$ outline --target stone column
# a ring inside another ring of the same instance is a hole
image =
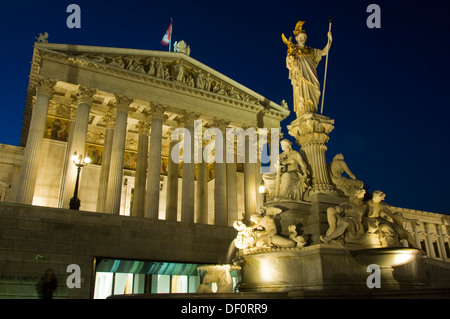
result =
[[[237,195],[237,166],[236,162],[232,163],[226,163],[226,178],[227,200],[227,207],[228,211],[227,216],[227,225],[232,226],[234,221],[240,219],[240,216],[238,216]]]
[[[103,122],[106,126],[105,134],[104,147],[102,155],[102,160],[100,174],[98,193],[97,200],[97,204],[96,208],[97,212],[105,212],[105,204],[107,196],[108,186],[108,181],[110,168],[111,158],[113,143],[115,120],[111,113],[107,113],[103,118]]]
[[[334,187],[329,176],[326,163],[325,153],[327,149],[325,145],[328,141],[329,137],[328,135],[334,128],[334,121],[325,116],[313,113],[306,113],[292,122],[288,127],[289,134],[294,137],[299,145],[300,145],[306,156],[305,160],[309,168],[312,181],[312,187],[311,192],[313,193],[334,192]]]
[[[39,164],[42,143],[45,131],[46,119],[48,111],[49,103],[53,93],[53,88],[56,82],[45,78],[38,78],[36,85],[36,99],[28,133],[27,142],[22,163],[20,176],[17,190],[16,201],[18,203],[32,205]]]
[[[438,237],[441,254],[441,257],[444,262],[447,262],[448,260],[446,253],[444,241],[442,230],[442,225],[440,224],[436,224],[436,229],[439,237]]]
[[[182,222],[190,223],[194,223],[194,216],[195,202],[194,198],[195,190],[195,178],[194,143],[195,138],[194,133],[194,120],[198,118],[197,114],[189,112],[185,112],[184,117],[184,127],[190,134],[184,136],[183,157],[182,184],[181,219]]]
[[[208,171],[207,166],[208,168],[208,162],[203,157],[201,161],[197,165],[197,194],[195,210],[195,214],[196,218],[195,222],[197,223],[208,224]],[[206,142],[202,141],[202,147],[199,148],[199,151],[203,154]]]
[[[215,206],[214,215],[215,225],[222,226],[228,226],[227,181],[226,151],[226,128],[229,123],[223,120],[219,120],[215,119],[213,126],[219,129],[222,133],[222,137],[218,136],[215,137],[215,150],[216,156],[220,147],[222,151],[223,156],[224,157],[217,162],[217,157],[216,157],[215,168],[215,176],[214,199]]]
[[[122,192],[123,168],[125,147],[127,128],[128,113],[130,104],[134,100],[120,95],[116,95],[117,104],[116,109],[116,118],[113,136],[111,155],[109,177],[108,175],[107,199],[105,205],[105,213],[120,215],[120,204]]]
[[[417,247],[421,247],[420,240],[418,232],[418,225],[414,222],[411,223],[414,235],[415,242]]]
[[[226,157],[227,161],[226,166],[226,177],[227,199],[228,220],[227,225],[232,226],[234,221],[235,221],[241,218],[238,215],[237,190],[237,146],[234,142],[235,138],[227,140],[225,136],[226,143],[227,155],[228,156],[228,152],[232,151],[232,162]]]
[[[143,121],[139,121],[137,125],[139,137],[138,138],[138,147],[136,163],[135,180],[133,203],[132,212],[132,216],[144,217],[145,202],[146,186],[146,182],[148,162],[149,136],[150,127],[150,123]]]
[[[73,162],[71,160],[71,156],[74,155],[70,153],[71,149],[70,150],[70,145],[72,145],[72,142],[73,134],[69,133],[69,135],[67,141],[65,154],[64,156],[65,160],[63,163],[61,181],[59,193],[58,203],[58,207],[60,208],[64,207],[64,194],[66,174],[68,169],[68,165],[73,165]],[[70,128],[74,128],[76,119],[77,108],[73,106],[70,106]]]
[[[68,149],[66,161],[68,161],[66,168],[64,181],[63,182],[63,194],[62,207],[68,209],[70,200],[73,196],[76,181],[77,169],[71,160],[71,157],[75,152],[79,155],[85,156],[86,138],[88,129],[90,109],[91,107],[93,97],[97,90],[84,87],[80,87],[78,94],[78,103],[75,121],[73,127],[71,127]]]
[[[256,207],[257,211],[258,211],[260,207],[264,204],[263,196],[264,195],[259,192],[259,188],[262,184],[261,163],[261,154],[262,150],[259,144],[257,140],[257,146],[256,163],[254,163],[255,186]]]
[[[247,221],[250,221],[250,216],[258,211],[256,205],[257,205],[256,182],[255,171],[256,167],[255,163],[250,162],[251,158],[250,154],[251,150],[254,146],[255,141],[250,140],[248,136],[245,136],[245,145],[244,149],[245,153],[244,172],[244,195],[245,215],[244,219]],[[244,128],[245,131],[248,128]]]
[[[427,243],[428,243],[429,255],[432,258],[436,258],[436,254],[435,253],[434,248],[431,237],[430,230],[430,224],[428,223],[424,223],[424,225],[426,233]]]
[[[180,142],[177,140],[173,140],[172,141],[170,137],[169,148],[168,170],[167,183],[166,210],[166,220],[171,221],[177,221],[178,197],[178,181],[179,163],[178,165],[179,158],[179,154],[172,154],[173,148]]]
[[[154,219],[158,219],[159,211],[160,180],[161,159],[162,137],[162,133],[164,114],[165,108],[159,105],[151,105],[151,124],[150,147],[148,164],[147,187],[145,203],[145,217]]]

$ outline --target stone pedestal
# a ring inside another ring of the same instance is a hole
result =
[[[321,243],[320,236],[326,233],[328,228],[327,215],[327,208],[331,206],[335,206],[348,200],[347,198],[336,194],[328,194],[316,193],[310,195],[310,201],[288,200],[275,200],[266,202],[264,206],[267,207],[276,207],[282,209],[282,213],[276,217],[276,221],[281,234],[285,236],[289,236],[288,229],[288,225],[296,225],[298,233],[300,234],[308,239],[308,243],[313,244],[317,244]]]
[[[241,267],[239,287],[240,292],[289,292],[314,290],[323,291],[350,291],[359,290],[363,293],[370,293],[371,289],[367,284],[367,280],[371,273],[366,270],[370,263],[380,263],[381,270],[380,277],[381,289],[387,290],[410,289],[424,286],[424,277],[419,266],[421,260],[417,257],[420,251],[408,248],[378,249],[373,252],[364,251],[358,258],[355,252],[345,248],[340,248],[324,244],[320,244],[301,248],[267,249],[248,254],[241,251],[241,255],[234,259],[234,263]],[[395,258],[403,257],[408,254],[405,266],[391,266],[385,262],[387,256],[394,257],[388,261],[395,264]],[[363,256],[369,259],[359,258]],[[416,263],[413,267],[411,263]]]
[[[328,135],[334,128],[334,121],[328,117],[314,113],[306,113],[292,122],[288,127],[289,134],[295,138],[298,145],[300,145],[303,152],[306,157],[305,160],[308,166],[311,176],[312,186],[311,191],[312,193],[323,192],[334,192],[334,187],[330,179],[326,163],[325,153],[327,149],[325,145],[328,141],[329,137]]]

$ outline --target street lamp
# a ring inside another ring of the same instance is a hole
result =
[[[264,198],[263,203],[266,203],[266,193],[267,195],[266,189],[263,181],[259,187],[259,193],[262,194],[263,194]]]
[[[69,209],[74,210],[79,210],[80,205],[80,201],[78,197],[79,178],[80,176],[81,168],[89,164],[90,162],[91,161],[89,157],[85,157],[84,159],[82,155],[78,156],[76,152],[75,151],[71,158],[74,164],[77,168],[77,175],[73,198],[72,196],[71,200],[70,198]]]

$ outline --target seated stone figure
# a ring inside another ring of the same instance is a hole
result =
[[[285,199],[302,200],[307,189],[308,173],[307,167],[300,154],[300,153],[292,149],[290,140],[285,139],[280,142],[283,152],[280,154],[279,159],[285,170],[281,176],[280,182],[279,197]]]
[[[401,239],[406,239],[410,247],[419,249],[414,238],[403,226],[403,222],[407,222],[418,223],[418,221],[404,218],[401,213],[394,213],[389,209],[387,204],[383,201],[386,195],[381,190],[376,190],[373,194],[372,199],[367,202],[368,212],[367,216],[368,228],[368,233],[377,233],[382,247],[402,247]],[[392,221],[388,220],[388,217],[392,219]]]
[[[281,209],[274,207],[261,207],[262,212],[253,214],[249,217],[252,224],[249,227],[240,221],[236,221],[233,226],[238,232],[235,242],[235,246],[239,249],[256,248],[266,248],[277,247],[288,248],[297,246],[298,242],[294,239],[286,238],[277,234],[277,228],[274,220],[275,216],[281,213]],[[299,242],[300,238],[298,238]]]
[[[292,144],[289,140],[285,139],[280,142],[280,144],[283,151],[279,156],[279,166],[277,174],[269,173],[262,174],[262,178],[270,199],[277,200],[285,199],[292,200],[303,200],[309,188],[308,168],[300,153],[292,149]],[[277,181],[278,175],[280,180]]]
[[[337,154],[333,159],[333,160],[329,165],[329,173],[332,181],[335,185],[338,190],[344,193],[344,195],[349,196],[356,190],[363,188],[364,183],[361,181],[356,179],[355,175],[351,172],[346,163],[342,154]],[[341,175],[345,172],[351,178],[347,178]]]
[[[365,230],[362,221],[363,221],[363,217],[366,211],[366,207],[363,202],[365,191],[364,189],[360,189],[353,192],[348,202],[346,202],[334,207],[329,207],[327,210],[327,217],[329,225],[329,229],[327,231],[325,236],[320,236],[321,241],[325,243],[329,243],[332,241],[339,244],[346,245],[346,236],[354,240],[360,239],[364,236]]]

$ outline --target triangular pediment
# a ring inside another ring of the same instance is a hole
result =
[[[44,43],[36,43],[36,48],[41,55],[51,56],[56,59],[62,60],[82,66],[100,69],[104,71],[142,79],[181,90],[188,90],[193,93],[217,99],[227,100],[228,102],[260,107],[276,113],[284,118],[288,115],[289,111],[285,105],[282,106],[269,100],[263,96],[183,53],[132,49],[112,48]]]

